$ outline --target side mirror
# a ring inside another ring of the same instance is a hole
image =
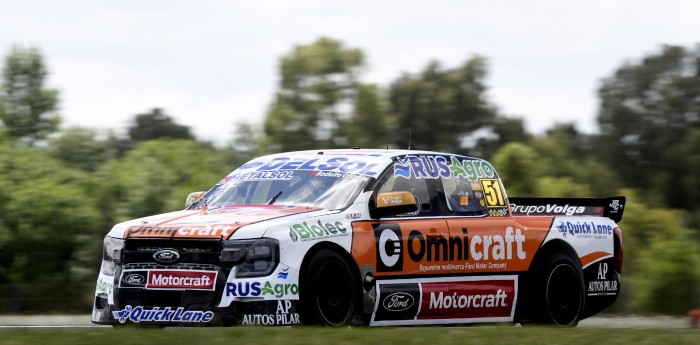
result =
[[[418,206],[415,197],[411,192],[387,192],[383,193],[379,193],[375,203],[376,207],[370,209],[370,216],[375,219],[384,217],[400,215],[403,214],[418,211]]]
[[[193,192],[188,195],[186,199],[185,208],[188,208],[202,197],[206,192],[205,191],[201,191],[199,192]]]

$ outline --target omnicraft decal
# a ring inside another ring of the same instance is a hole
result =
[[[506,276],[457,277],[437,278],[388,280],[378,281],[377,286],[378,295],[375,304],[375,310],[370,324],[374,326],[428,324],[439,323],[468,323],[513,321],[515,307],[517,300],[518,278],[516,274]]]
[[[126,305],[121,311],[112,311],[114,318],[123,324],[129,321],[136,323],[145,322],[171,322],[194,323],[203,323],[210,322],[214,317],[214,313],[210,311],[189,311],[182,307],[175,309],[168,307],[162,309],[159,307],[149,308],[145,308],[141,306],[132,307],[131,305]]]

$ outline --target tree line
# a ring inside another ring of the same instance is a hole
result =
[[[614,309],[619,312],[679,314],[700,306],[700,50],[667,45],[643,58],[625,63],[599,83],[598,134],[585,134],[569,123],[554,124],[541,136],[526,132],[524,119],[505,115],[487,98],[488,59],[474,55],[458,66],[447,66],[432,60],[420,71],[402,74],[386,85],[369,84],[361,79],[368,65],[363,51],[335,39],[320,38],[310,43],[296,46],[279,59],[279,82],[262,124],[235,123],[235,134],[223,148],[195,138],[188,127],[178,124],[159,107],[134,116],[125,136],[89,128],[60,128],[59,91],[45,87],[47,67],[39,49],[14,46],[5,58],[0,83],[0,290],[0,312],[89,310],[101,256],[102,238],[116,222],[182,208],[187,193],[207,189],[240,164],[259,154],[306,149],[359,147],[368,148],[414,148],[472,155],[489,159],[501,175],[510,196],[580,197],[626,195],[628,200],[622,223],[625,261],[621,296]],[[18,307],[17,299],[27,298],[20,289],[35,286],[50,286],[51,295],[35,306],[28,301]],[[72,305],[57,303],[67,295],[77,296]]]

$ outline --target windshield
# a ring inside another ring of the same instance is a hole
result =
[[[328,171],[306,170],[274,170],[276,171],[235,172],[228,176],[205,195],[206,201],[210,210],[231,205],[250,205],[255,204],[298,205],[317,207],[332,210],[342,209],[348,206],[357,195],[372,178],[364,175]]]

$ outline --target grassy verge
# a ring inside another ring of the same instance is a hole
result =
[[[670,344],[697,344],[700,337],[700,330],[634,329],[603,329],[583,328],[575,329],[529,328],[494,326],[485,327],[426,327],[404,328],[351,328],[338,329],[302,327],[298,328],[188,328],[146,329],[127,328],[121,329],[99,328],[67,329],[8,329],[0,330],[0,344],[97,344],[101,345],[116,344],[132,344],[163,345],[186,344],[191,345],[204,344],[208,345],[225,344],[247,345],[254,344],[272,345],[277,344],[293,345],[334,344],[398,344],[402,345],[497,344],[564,344],[568,345],[585,344],[603,344],[607,345],[620,344],[649,345]]]

